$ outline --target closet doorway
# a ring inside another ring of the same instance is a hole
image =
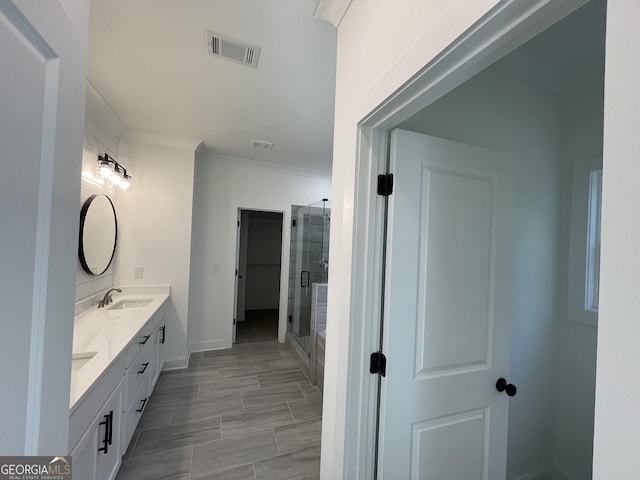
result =
[[[278,330],[281,266],[283,214],[278,212],[239,209],[238,214],[238,225],[236,267],[236,291],[234,337],[234,343],[251,343],[278,339]]]

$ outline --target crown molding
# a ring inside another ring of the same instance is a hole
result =
[[[317,8],[314,17],[317,19],[326,21],[332,24],[337,29],[351,3],[352,0],[319,0]]]
[[[245,168],[255,170],[261,170],[270,172],[274,172],[307,177],[319,178],[331,181],[331,172],[324,170],[318,170],[279,163],[248,159],[234,156],[214,153],[204,154],[201,158],[210,160],[217,163],[229,165],[233,168]]]
[[[123,134],[120,141],[130,141],[172,147],[181,148],[196,151],[202,142],[201,140],[189,138],[184,138],[158,134],[132,129],[127,129]]]

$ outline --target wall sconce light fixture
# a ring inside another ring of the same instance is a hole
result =
[[[97,162],[97,174],[96,178],[99,183],[104,183],[107,181],[125,191],[130,187],[131,176],[127,174],[127,170],[120,164],[106,153],[103,155],[99,155]]]

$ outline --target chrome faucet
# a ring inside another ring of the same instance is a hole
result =
[[[109,304],[113,301],[112,299],[111,292],[116,291],[122,294],[122,290],[119,288],[112,288],[107,291],[102,299],[98,301],[98,308],[102,308]]]

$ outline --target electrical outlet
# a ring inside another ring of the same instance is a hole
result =
[[[221,273],[220,272],[220,264],[213,264],[212,267],[212,273],[215,274]]]
[[[136,266],[134,269],[134,279],[143,279],[144,269],[142,266]]]

